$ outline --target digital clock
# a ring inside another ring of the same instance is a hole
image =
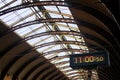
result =
[[[74,59],[74,63],[78,64],[79,63],[86,63],[99,62],[103,62],[104,60],[104,59],[103,55],[93,56],[89,55],[91,56],[86,56],[82,57],[84,56],[76,57]]]
[[[70,65],[73,69],[86,68],[94,68],[100,66],[109,66],[110,65],[109,56],[108,52],[104,51],[100,51],[102,52],[87,53],[80,54],[76,54],[70,55]]]

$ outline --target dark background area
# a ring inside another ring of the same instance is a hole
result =
[[[120,0],[101,0],[108,8],[113,14],[119,24],[120,25]],[[119,29],[120,27],[119,25]]]

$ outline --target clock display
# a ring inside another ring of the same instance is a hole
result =
[[[104,59],[103,55],[98,55],[100,56],[86,56],[82,57],[84,56],[79,57],[75,57],[74,59],[74,63],[78,64],[79,63],[86,63],[99,62],[103,62],[104,60]]]
[[[94,68],[98,66],[104,66],[102,65],[107,66],[109,66],[110,65],[108,52],[104,52],[106,51],[102,52],[104,51],[100,52],[90,53],[76,54],[70,55],[70,66],[75,69],[82,68]]]

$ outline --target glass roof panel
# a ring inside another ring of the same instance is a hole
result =
[[[65,35],[65,38],[69,41],[75,41],[75,39],[73,35]]]
[[[64,13],[71,14],[71,13],[68,7],[58,6],[58,7],[60,11],[60,12]],[[64,16],[64,18],[74,18],[72,17]]]
[[[65,71],[73,69],[70,67],[68,68],[62,69],[62,71]]]
[[[78,49],[80,49],[81,46],[73,44],[69,45],[73,48]]]
[[[63,56],[68,55],[64,52],[59,53],[56,55],[60,56]]]
[[[80,78],[80,73],[78,73],[82,70],[73,70],[69,65],[69,58],[64,56],[69,55],[74,53],[75,54],[80,54],[83,52],[73,52],[69,51],[65,52],[66,51],[60,52],[54,52],[50,54],[48,54],[49,52],[62,49],[80,49],[89,51],[86,45],[82,46],[81,45],[69,44],[61,43],[63,44],[54,44],[41,47],[37,47],[35,46],[46,44],[50,42],[57,41],[75,41],[82,42],[85,44],[84,38],[82,36],[66,35],[62,34],[49,35],[51,34],[47,35],[46,35],[34,38],[30,40],[25,41],[32,46],[36,48],[36,52],[37,51],[41,54],[43,54],[46,59],[50,59],[51,63],[55,64],[64,74],[70,78],[73,77],[74,80],[83,80],[78,78]],[[35,6],[37,7],[34,7],[22,9],[8,13],[2,16],[0,16],[0,19],[4,22],[10,27],[15,27],[15,26],[26,22],[43,19],[55,18],[59,18],[66,19],[64,18],[74,19],[71,13],[71,12],[68,7],[60,6],[43,6],[42,5],[42,10],[40,9],[41,7]],[[80,32],[80,31],[77,24],[61,22],[45,22],[43,23],[39,23],[30,25],[23,28],[18,29],[14,31],[17,34],[21,37],[23,38],[40,33],[51,31],[57,31],[55,32],[62,31],[71,31]],[[10,0],[3,0],[0,2],[1,6],[0,4],[1,11],[14,6],[17,5],[22,4],[22,2],[26,2],[29,1],[33,2],[33,0],[14,0],[16,1]],[[41,1],[53,1],[51,0],[38,0]],[[4,6],[9,3],[11,2],[11,4],[7,6]],[[65,1],[63,0],[53,0],[56,1]],[[63,57],[64,58],[60,58],[62,55]],[[57,58],[53,58],[56,56],[57,56]]]
[[[4,3],[2,2],[0,2],[0,8],[4,6]]]
[[[61,18],[63,17],[59,14],[56,13],[59,13],[58,8],[57,10],[56,6],[44,6],[46,10],[45,11],[46,13],[47,11],[52,18]]]
[[[21,4],[21,0],[1,0],[0,4],[2,4],[0,8],[2,10],[9,9],[7,8],[12,7],[16,5]],[[8,6],[8,4],[9,4],[9,5]]]
[[[57,14],[49,13],[52,18],[62,18],[62,16]]]
[[[67,61],[69,61],[69,58],[64,58],[56,62],[57,63]]]
[[[58,11],[59,10],[55,7],[57,6],[44,6],[46,10],[54,11]]]

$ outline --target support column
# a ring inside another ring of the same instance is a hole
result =
[[[88,79],[86,80],[93,80],[91,79],[92,75],[92,70],[88,70]]]

